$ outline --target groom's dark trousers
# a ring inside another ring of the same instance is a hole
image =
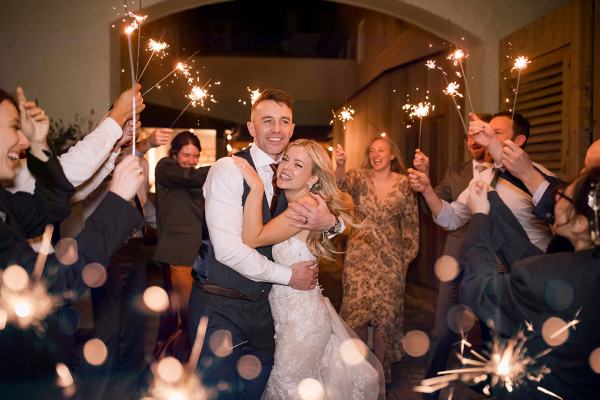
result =
[[[201,249],[200,262],[194,265],[194,282],[189,303],[189,336],[194,342],[200,319],[204,316],[208,316],[208,324],[201,355],[197,368],[203,383],[216,393],[210,399],[227,400],[259,400],[266,386],[273,365],[275,346],[273,321],[268,296],[271,287],[271,283],[251,281],[231,268],[218,262],[210,245]],[[265,224],[272,218],[267,199],[263,197],[263,223]],[[279,196],[274,216],[284,211],[287,207],[285,196]],[[255,249],[262,255],[272,260],[271,245]],[[236,154],[245,159],[254,167],[249,151]],[[244,181],[244,190],[241,202],[243,207],[250,189]]]
[[[274,345],[274,328],[267,294],[254,301],[234,299],[207,293],[194,285],[190,298],[190,336],[194,341],[196,334],[195,330],[202,316],[206,315],[210,319],[198,367],[203,383],[219,393],[212,398],[222,400],[260,399],[269,377],[273,365]],[[228,332],[231,336],[229,342]]]

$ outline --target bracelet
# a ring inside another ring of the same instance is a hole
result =
[[[329,228],[326,232],[330,234],[336,234],[339,232],[340,228],[340,222],[337,216],[333,216],[335,217],[335,222],[333,226]]]

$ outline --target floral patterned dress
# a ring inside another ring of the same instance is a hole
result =
[[[367,226],[351,231],[347,244],[343,274],[344,295],[341,308],[341,315],[351,328],[357,328],[368,323],[376,328],[382,335],[386,344],[385,358],[383,365],[388,379],[392,363],[400,360],[402,356],[405,282],[409,263],[417,256],[419,241],[419,226],[416,195],[409,188],[407,176],[403,175],[381,203],[375,193],[369,170],[360,169],[347,171],[344,181],[338,183],[341,189],[352,195],[356,208],[357,221],[365,220]]]

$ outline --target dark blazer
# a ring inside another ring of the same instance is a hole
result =
[[[473,214],[461,261],[464,273],[460,297],[462,303],[468,305],[480,319],[493,321],[498,333],[505,337],[513,337],[526,321],[533,323],[534,335],[525,343],[531,356],[536,355],[548,347],[541,336],[542,325],[549,317],[558,317],[565,321],[571,321],[579,311],[577,329],[570,329],[568,338],[564,344],[556,347],[539,361],[552,370],[540,383],[533,382],[512,393],[494,393],[499,398],[548,399],[546,395],[536,390],[538,385],[547,389],[566,399],[595,399],[600,388],[600,375],[593,373],[588,362],[590,353],[600,346],[600,336],[597,332],[600,321],[600,255],[596,249],[575,252],[527,256],[529,252],[540,253],[526,245],[518,251],[526,258],[513,259],[510,271],[505,274],[498,274],[495,260],[496,252],[523,229],[494,191],[490,193],[491,215]],[[501,217],[495,217],[493,213],[500,213]]]
[[[450,203],[455,201],[473,178],[473,174],[472,159],[464,162],[449,166],[442,180],[434,189],[439,198]],[[457,259],[459,258],[463,240],[466,235],[468,225],[447,233],[443,255],[449,255]]]
[[[153,260],[167,264],[192,266],[201,246],[204,216],[204,199],[202,189],[210,167],[203,167],[196,169],[182,168],[174,158],[165,157],[160,160],[155,168],[157,201],[157,217],[158,239]]]
[[[28,167],[36,178],[35,195],[21,193],[12,194],[0,187],[0,267],[3,269],[12,264],[17,264],[32,273],[38,255],[25,239],[37,236],[42,233],[46,224],[62,220],[68,213],[69,198],[75,190],[63,175],[59,162],[53,157],[45,164],[33,157],[28,157]],[[55,369],[61,350],[59,313],[54,313],[47,317],[43,324],[44,332],[41,336],[32,329],[20,329],[10,325],[0,332],[0,397],[21,398],[62,398],[55,384],[56,374]],[[86,264],[94,262],[107,266],[110,256],[123,242],[134,227],[141,223],[141,216],[129,203],[113,193],[109,192],[98,208],[87,221],[84,230],[75,238],[78,248],[78,261],[68,266],[61,264],[53,254],[48,255],[44,270],[44,278],[49,291],[56,295],[62,295],[66,290],[80,292],[86,287],[81,278],[81,271]]]

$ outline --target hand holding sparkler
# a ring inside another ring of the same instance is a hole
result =
[[[117,150],[130,144],[132,140],[133,132],[133,121],[130,119],[124,124],[123,129],[123,133],[121,137],[114,146],[113,151],[117,151]],[[141,128],[141,122],[138,120],[136,123],[136,129]]]
[[[108,116],[116,121],[120,126],[124,125],[126,121],[132,119],[133,113],[132,102],[135,97],[136,110],[136,114],[139,114],[145,107],[142,97],[140,93],[141,85],[136,83],[134,87],[123,92],[115,102],[111,110],[109,111]]]
[[[511,174],[516,177],[524,183],[533,194],[537,188],[546,179],[534,167],[528,154],[519,146],[514,142],[510,140],[505,140],[502,152],[502,163]]]
[[[469,113],[469,124],[468,135],[471,135],[474,139],[476,143],[486,148],[486,149],[492,157],[495,163],[500,164],[502,163],[502,148],[503,146],[490,124],[483,121],[474,113]]]
[[[431,183],[429,176],[425,173],[412,168],[408,168],[409,186],[414,192],[420,193],[424,193],[432,188]]]
[[[132,155],[127,155],[122,160],[115,168],[112,180],[109,185],[109,190],[124,199],[128,201],[132,199],[141,185],[144,181],[144,176],[142,167],[138,158]]]
[[[157,147],[168,144],[173,134],[173,130],[168,128],[158,128],[153,131],[151,135],[144,139],[138,142],[136,145],[138,153],[145,153],[151,149]]]
[[[470,209],[472,214],[480,213],[488,215],[490,211],[490,204],[487,195],[491,188],[488,184],[480,180],[474,180],[469,184],[468,191],[467,204]]]
[[[341,145],[337,144],[334,151],[334,157],[338,168],[344,169],[347,160],[347,156],[345,151]]]
[[[430,162],[429,158],[419,149],[415,149],[415,155],[413,161],[413,165],[417,171],[424,173],[428,175],[429,174]]]

